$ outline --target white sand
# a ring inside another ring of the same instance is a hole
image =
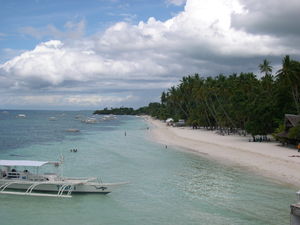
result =
[[[193,130],[190,128],[178,128],[166,126],[166,124],[162,122],[148,117],[144,118],[152,125],[150,129],[152,138],[156,141],[164,145],[171,146],[177,146],[184,150],[196,153],[209,158],[217,160],[223,163],[227,163],[247,169],[259,174],[280,182],[298,187],[300,186],[300,157],[290,157],[294,155],[300,155],[297,150],[281,146],[279,143],[273,142],[249,142],[249,137],[244,137],[236,135],[225,136],[219,135],[212,131],[208,131],[203,129]]]

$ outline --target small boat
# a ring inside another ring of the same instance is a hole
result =
[[[97,123],[97,119],[95,118],[88,118],[80,121],[83,123],[89,124],[93,124]]]
[[[24,114],[19,114],[15,117],[20,118],[26,118],[26,115]]]
[[[105,121],[110,120],[114,120],[118,118],[114,115],[112,114],[108,114],[110,115],[104,115],[102,119],[103,120]]]
[[[56,161],[42,161],[20,160],[0,160],[0,166],[2,167],[0,171],[0,194],[24,195],[35,196],[60,197],[72,197],[72,193],[89,193],[108,194],[115,188],[119,187],[121,185],[126,184],[126,182],[118,183],[103,183],[94,177],[80,178],[76,178],[64,177],[55,173],[47,173],[39,174],[39,168],[45,165],[51,165],[58,167],[62,165],[64,160]],[[17,168],[36,168],[36,173],[31,172],[27,169],[23,170]]]
[[[79,129],[72,128],[64,130],[67,132],[73,132],[76,133],[81,131]]]

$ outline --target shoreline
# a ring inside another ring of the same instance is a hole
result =
[[[277,182],[296,187],[300,187],[300,154],[297,150],[281,146],[278,142],[249,142],[249,136],[228,135],[224,136],[215,133],[215,132],[202,129],[198,129],[194,130],[189,127],[171,127],[160,121],[145,115],[144,120],[151,125],[150,130],[152,140],[164,145],[178,147],[182,150],[188,152],[217,161],[220,163],[243,168]]]

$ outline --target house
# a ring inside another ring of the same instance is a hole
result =
[[[290,129],[299,125],[300,121],[300,115],[286,114],[285,113],[284,124],[284,131],[283,131],[280,133],[276,134],[276,137],[282,142],[290,143],[295,144],[296,144],[297,140],[291,139],[289,137],[289,133]]]
[[[181,127],[185,126],[185,120],[181,119],[179,120],[177,121],[179,122],[174,123],[174,125],[172,126]]]

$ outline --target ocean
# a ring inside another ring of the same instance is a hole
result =
[[[83,177],[89,176],[93,177],[97,176],[104,182],[130,182],[107,195],[74,194],[71,199],[44,197],[0,195],[0,225],[7,225],[110,225],[242,225],[280,225],[289,224],[289,205],[294,202],[296,189],[251,173],[241,168],[225,165],[169,146],[168,148],[152,141],[149,137],[148,125],[142,118],[130,116],[119,116],[111,120],[102,120],[98,123],[82,123],[81,119],[93,116],[91,111],[8,111],[0,111],[0,159],[55,161],[59,159],[60,155],[64,155],[64,175]],[[79,129],[81,132],[68,132],[67,129]],[[25,114],[27,118],[18,118],[18,114]],[[70,149],[78,149],[76,153],[70,151]],[[104,117],[97,115],[96,120]]]

